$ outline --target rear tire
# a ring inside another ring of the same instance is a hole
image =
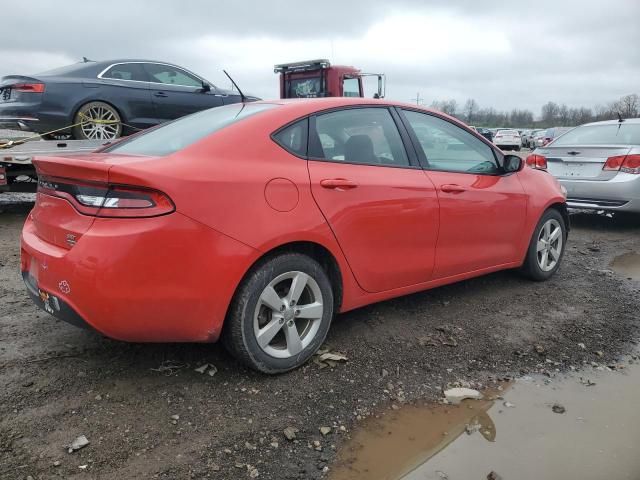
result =
[[[80,140],[111,140],[119,138],[122,134],[123,130],[120,115],[114,107],[104,102],[90,102],[80,107],[74,118],[74,124],[78,124],[72,130],[74,138]],[[92,122],[94,119],[96,123]]]
[[[250,368],[269,374],[283,373],[301,366],[314,354],[324,341],[332,320],[334,303],[332,287],[327,274],[318,262],[308,256],[296,253],[287,253],[265,260],[252,269],[237,290],[225,322],[222,338],[225,348],[235,357]]]
[[[562,215],[558,210],[551,208],[544,213],[536,226],[528,248],[524,264],[521,269],[522,273],[529,278],[536,281],[544,281],[549,279],[555,274],[559,267],[565,251],[567,236],[566,224]]]

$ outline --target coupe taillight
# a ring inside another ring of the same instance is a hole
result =
[[[542,155],[536,154],[530,154],[526,159],[526,164],[530,167],[536,169],[543,170],[547,170],[547,162],[546,158]]]
[[[625,173],[640,174],[640,154],[633,154],[629,155],[625,155],[609,157],[603,166],[603,170],[610,171],[619,171]]]
[[[45,83],[22,83],[20,84],[16,84],[10,87],[15,91],[19,92],[32,93],[43,93],[45,90]]]
[[[148,188],[107,184],[92,183],[49,177],[41,177],[38,182],[38,192],[49,195],[63,198],[70,202],[78,212],[87,215],[100,217],[133,218],[153,217],[175,212],[175,206],[169,197],[162,192]]]

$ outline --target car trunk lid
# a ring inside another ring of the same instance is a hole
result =
[[[627,155],[631,151],[631,146],[609,145],[599,146],[569,146],[547,147],[537,153],[546,157],[548,171],[557,178],[562,179],[605,181],[615,177],[617,171],[602,170],[606,162],[610,157]]]
[[[4,76],[0,82],[0,104],[5,103],[23,101],[25,100],[25,96],[31,97],[42,94],[45,89],[45,84],[40,80],[33,77],[17,75]]]
[[[38,175],[38,191],[35,206],[30,215],[35,227],[35,234],[44,241],[66,249],[72,248],[90,228],[96,216],[75,201],[74,196],[80,188],[85,195],[97,195],[92,191],[105,190],[109,182],[109,171],[115,165],[141,160],[133,157],[98,153],[57,157],[35,157],[33,161]]]

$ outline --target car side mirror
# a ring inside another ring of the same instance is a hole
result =
[[[211,91],[211,86],[208,84],[203,82],[201,92],[203,93],[207,93]]]
[[[521,170],[524,165],[524,161],[519,156],[515,155],[505,155],[503,159],[503,170],[508,173],[517,172]]]

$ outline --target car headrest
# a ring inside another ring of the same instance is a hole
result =
[[[377,161],[374,151],[373,143],[371,139],[368,135],[354,135],[349,138],[345,144],[345,161],[357,163],[371,163]]]

